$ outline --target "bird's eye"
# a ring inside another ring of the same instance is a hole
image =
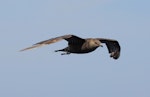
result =
[[[98,44],[96,41],[95,44]]]

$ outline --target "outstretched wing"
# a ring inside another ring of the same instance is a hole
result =
[[[68,41],[69,44],[72,44],[83,43],[84,39],[78,37],[74,35],[63,35],[65,36],[60,36],[55,38],[47,39],[49,40],[42,41],[33,45],[33,46],[20,50],[21,51],[23,51],[35,48],[39,47],[50,44],[60,41],[64,39],[67,41]]]
[[[105,43],[107,47],[110,54],[110,57],[113,57],[114,59],[118,59],[120,55],[121,48],[117,40],[107,39],[102,38],[98,38],[98,39],[101,43]]]

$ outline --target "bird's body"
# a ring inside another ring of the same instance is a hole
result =
[[[96,46],[94,42],[96,40],[89,38],[91,39],[85,39],[85,42],[83,44],[77,45],[75,43],[71,43],[67,45],[69,46],[65,48],[66,49],[60,50],[62,51],[65,50],[64,51],[72,53],[82,54],[91,52],[98,48],[100,46],[100,42],[99,40]]]
[[[93,51],[99,47],[103,45],[100,44],[105,43],[107,47],[110,54],[110,57],[113,57],[114,59],[118,59],[120,55],[120,47],[119,43],[115,40],[100,38],[91,38],[83,39],[74,35],[65,35],[63,36],[58,37],[54,38],[51,38],[51,39],[40,42],[30,47],[26,48],[22,50],[20,51],[22,51],[34,48],[39,47],[43,45],[54,43],[59,41],[63,39],[66,39],[64,40],[68,41],[68,47],[64,48],[65,49],[55,50],[55,52],[61,51],[66,53],[62,53],[62,55],[67,54],[74,53],[81,54],[88,53]]]

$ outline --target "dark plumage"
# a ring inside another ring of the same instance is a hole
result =
[[[63,36],[58,37],[54,38],[53,38],[37,43],[30,47],[26,48],[20,51],[23,51],[38,47],[45,45],[46,45],[57,42],[64,39],[65,40],[68,42],[68,47],[67,47],[63,49],[57,50],[55,52],[61,51],[66,52],[61,54],[63,55],[73,53],[81,54],[84,53],[88,53],[93,51],[97,48],[101,46],[102,46],[101,43],[105,43],[107,47],[110,54],[110,58],[111,57],[115,59],[118,59],[120,55],[120,51],[121,49],[119,44],[118,41],[110,39],[98,38],[89,38],[85,39],[78,37],[74,35],[65,35]]]

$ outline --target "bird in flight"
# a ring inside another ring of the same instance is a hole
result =
[[[110,57],[112,57],[114,59],[118,59],[120,55],[121,48],[117,40],[110,39],[100,38],[88,38],[84,39],[74,35],[64,35],[62,36],[58,36],[60,37],[53,38],[43,41],[37,43],[30,47],[20,50],[21,51],[23,51],[39,47],[50,44],[63,40],[66,40],[68,43],[68,47],[62,49],[56,50],[54,51],[57,52],[61,51],[65,53],[60,54],[62,55],[67,55],[72,53],[81,54],[88,53],[93,51],[99,47],[103,47],[102,44],[103,43],[105,43],[108,49],[109,54],[110,52]]]

